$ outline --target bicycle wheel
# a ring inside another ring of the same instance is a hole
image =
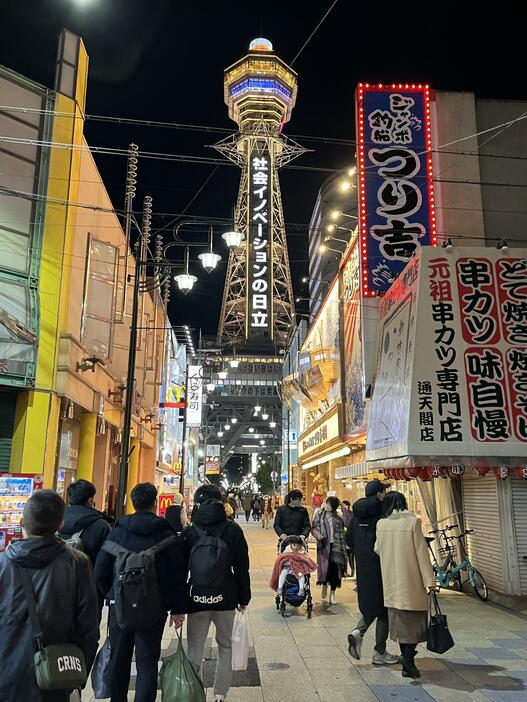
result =
[[[483,577],[478,570],[472,567],[471,570],[471,580],[473,583],[474,589],[478,597],[483,601],[488,601],[488,588],[486,583]]]

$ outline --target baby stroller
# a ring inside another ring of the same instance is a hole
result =
[[[307,618],[310,619],[313,607],[313,602],[310,587],[310,573],[304,574],[304,593],[300,594],[299,580],[293,574],[288,573],[285,579],[281,594],[277,594],[275,598],[276,609],[280,611],[282,616],[285,617],[286,603],[293,607],[300,607],[305,601],[307,606]],[[302,536],[288,536],[281,541],[278,546],[278,554],[284,553],[286,548],[293,543],[297,544],[301,544],[303,553],[308,553],[308,547],[307,540]]]

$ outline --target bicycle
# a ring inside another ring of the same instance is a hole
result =
[[[475,531],[468,529],[456,536],[449,536],[448,532],[458,527],[449,524],[445,528],[433,530],[430,534],[439,535],[438,555],[445,559],[439,563],[433,550],[431,544],[436,538],[426,537],[428,548],[432,554],[433,566],[436,578],[436,583],[441,587],[448,589],[452,583],[461,593],[463,590],[462,571],[467,570],[468,579],[478,597],[483,601],[488,601],[488,587],[482,575],[471,563],[466,550],[464,538]],[[462,559],[461,563],[457,564],[455,550],[453,545],[454,539],[458,539]]]

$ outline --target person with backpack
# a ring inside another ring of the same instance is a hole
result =
[[[24,538],[11,541],[6,551],[0,554],[0,701],[5,702],[67,702],[76,684],[72,685],[72,676],[89,670],[95,657],[99,635],[96,588],[88,556],[69,547],[55,534],[62,525],[65,506],[61,497],[51,489],[36,490],[24,506],[22,523]],[[56,670],[52,676],[59,685],[63,675],[65,688],[46,692],[38,687],[34,659],[36,642],[35,631],[29,611],[34,602],[35,625],[41,633],[40,645],[47,650],[47,660],[57,661],[56,653],[72,654],[81,671]],[[81,688],[85,681],[77,683]]]
[[[182,537],[188,573],[187,607],[188,615],[187,631],[189,659],[197,668],[201,668],[206,640],[211,622],[215,625],[218,654],[214,683],[214,701],[224,701],[232,682],[231,641],[235,610],[244,612],[251,598],[248,547],[243,532],[239,525],[227,519],[220,489],[212,483],[200,486],[194,496],[196,508],[192,523],[183,533]]]
[[[64,517],[64,525],[59,533],[60,537],[66,541],[67,545],[82,551],[89,557],[93,566],[99,552],[110,531],[110,526],[104,514],[93,507],[96,490],[94,483],[81,479],[70,484],[67,489],[68,505],[65,510]]]
[[[109,603],[109,633],[112,655],[111,702],[127,702],[132,659],[134,648],[137,673],[135,701],[140,702],[154,702],[157,694],[158,666],[162,638],[168,610],[171,614],[171,621],[178,629],[184,621],[185,601],[186,563],[180,542],[167,521],[157,515],[157,488],[149,483],[140,483],[133,488],[130,497],[136,513],[121,518],[101,549],[95,565],[95,573],[97,584]]]

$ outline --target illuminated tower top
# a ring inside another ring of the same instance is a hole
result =
[[[274,53],[272,43],[263,37],[252,40],[249,46],[249,53],[225,70],[224,87],[224,98],[229,110],[229,117],[238,124],[242,133],[252,133],[253,127],[266,121],[272,132],[278,133],[289,119],[297,97],[297,74]]]

